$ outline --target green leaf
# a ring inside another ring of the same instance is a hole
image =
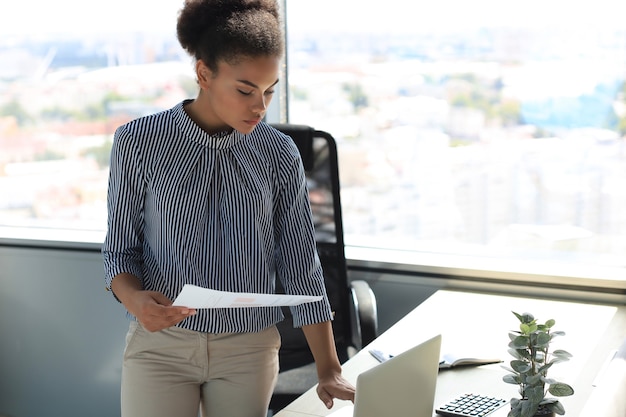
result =
[[[515,371],[509,367],[505,365],[501,365],[501,368],[507,371],[507,372],[514,373],[515,373]]]
[[[566,351],[561,349],[558,349],[554,351],[553,350],[552,355],[561,358],[571,358],[573,355]]]
[[[530,340],[528,336],[519,336],[509,343],[509,347],[510,347],[517,349],[526,348],[530,345]]]
[[[564,415],[565,411],[562,405],[559,401],[556,401],[545,406],[551,411],[559,415]]]
[[[558,397],[569,396],[574,394],[574,390],[570,385],[563,383],[557,382],[559,383],[551,384],[549,387],[548,392],[553,395]]]
[[[554,326],[555,325],[555,321],[554,319],[550,319],[546,321],[545,326],[548,328],[550,328]]]
[[[531,401],[522,401],[520,402],[521,408],[520,413],[520,417],[533,417],[535,414],[538,408],[538,404],[534,403]]]
[[[538,372],[544,375],[545,375],[547,371],[553,364],[553,362],[551,362],[542,366],[538,369]]]
[[[534,321],[535,320],[533,315],[529,313],[526,312],[522,314],[519,314],[515,312],[512,313],[518,318],[518,320],[522,323],[530,323]]]
[[[514,384],[517,385],[521,382],[518,376],[514,374],[508,374],[503,376],[503,381],[510,384]]]
[[[569,357],[557,357],[559,356],[555,357],[550,361],[551,364],[556,363],[564,362],[569,360]]]
[[[558,402],[558,401],[556,398],[548,397],[546,398],[545,398],[541,401],[540,405],[546,405]]]
[[[509,363],[514,371],[519,373],[522,374],[527,372],[531,369],[531,365],[525,361],[519,360],[514,360]]]
[[[533,387],[526,388],[525,393],[529,401],[534,404],[538,405],[544,397],[544,391],[543,386],[533,386]]]
[[[507,417],[521,417],[522,407],[522,401],[518,398],[512,398],[510,401],[510,411]]]
[[[511,348],[513,349],[508,349],[508,353],[512,356],[517,359],[522,359],[524,356],[520,353],[521,352],[517,349]]]
[[[540,374],[535,374],[537,375],[532,375],[527,377],[526,382],[529,385],[535,386],[536,385],[541,385],[543,390],[544,383],[543,382],[542,375]]]
[[[524,348],[520,349],[516,349],[518,353],[518,356],[522,357],[519,359],[523,360],[530,361],[531,357],[531,354],[529,350]]]
[[[551,339],[549,334],[545,333],[538,333],[536,338],[534,342],[534,346],[537,347],[544,347],[549,345]]]

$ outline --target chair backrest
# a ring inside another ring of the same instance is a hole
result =
[[[340,194],[337,148],[334,138],[327,132],[316,130],[308,126],[288,124],[273,124],[274,127],[291,137],[297,145],[301,155],[305,169],[315,228],[317,248],[324,274],[329,301],[334,312],[333,330],[338,353],[342,362],[348,359],[348,348],[352,343],[352,323],[351,319],[352,301],[347,275]],[[279,355],[282,372],[314,362],[302,331],[293,327],[291,315],[288,309],[284,308],[285,320],[278,325],[283,340]]]

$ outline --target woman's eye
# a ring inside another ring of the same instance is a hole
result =
[[[237,89],[239,90],[237,91],[243,95],[248,96],[252,94],[252,92],[250,91],[245,91]]]
[[[269,90],[265,92],[265,95],[270,95],[274,94],[275,91],[273,90]]]

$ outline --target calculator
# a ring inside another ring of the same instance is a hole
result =
[[[499,398],[490,396],[474,394],[464,394],[448,402],[436,409],[436,413],[443,416],[454,417],[483,417],[488,415],[508,402],[509,401]]]

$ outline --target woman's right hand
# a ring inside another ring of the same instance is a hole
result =
[[[180,306],[172,306],[172,301],[160,292],[143,290],[140,281],[134,276],[130,274],[120,274],[113,279],[111,287],[115,295],[126,308],[138,321],[147,331],[154,332],[168,328],[177,324],[186,318],[196,314],[196,310]]]
[[[155,332],[175,325],[188,317],[196,314],[196,310],[180,306],[172,306],[172,301],[160,292],[152,291],[141,290],[133,292],[128,304],[124,303],[130,313],[134,315],[142,326],[147,330],[151,332]]]

